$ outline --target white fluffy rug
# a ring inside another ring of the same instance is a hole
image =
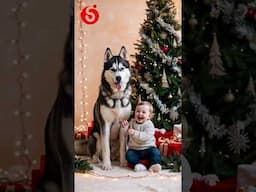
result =
[[[75,173],[75,192],[82,192],[86,191],[95,192],[156,192],[181,192],[181,173],[172,173],[167,170],[163,170],[159,173],[150,173],[149,171],[141,172],[135,172],[129,168],[121,168],[116,161],[112,166],[112,170],[105,171],[101,170],[100,165],[91,163],[92,167],[93,165],[93,170],[89,173],[84,174],[82,173]]]

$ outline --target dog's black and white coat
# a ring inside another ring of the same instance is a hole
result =
[[[122,47],[118,56],[113,56],[110,47],[106,49],[104,57],[104,67],[101,78],[101,82],[99,90],[99,94],[94,107],[94,118],[95,126],[89,138],[89,150],[92,156],[94,161],[99,161],[100,156],[102,159],[102,169],[106,170],[111,169],[111,159],[114,159],[114,155],[116,155],[118,149],[120,155],[119,157],[121,166],[126,166],[125,151],[126,151],[125,138],[121,128],[121,121],[129,119],[131,111],[130,94],[131,96],[130,77],[131,79],[130,66],[128,60],[126,48]]]

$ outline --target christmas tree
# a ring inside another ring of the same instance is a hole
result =
[[[192,1],[187,1],[183,7],[183,23],[184,29],[183,48],[183,62],[182,66],[183,78],[182,77],[183,89],[182,110],[184,115],[183,122],[185,145],[183,153],[190,163],[192,172],[198,172],[203,175],[208,174],[215,174],[221,179],[223,179],[236,176],[237,166],[243,163],[252,163],[256,158],[255,150],[256,146],[255,140],[256,134],[255,128],[256,122],[256,111],[255,88],[254,81],[256,73],[256,33],[255,29],[256,25],[256,6],[255,1],[225,0],[216,0],[212,1],[208,0],[196,0]]]
[[[156,127],[170,130],[173,128],[173,124],[180,123],[181,95],[180,91],[181,83],[181,38],[179,35],[180,26],[176,20],[175,21],[176,9],[174,3],[170,0],[147,0],[146,18],[140,28],[140,40],[135,44],[137,52],[134,56],[136,60],[135,64],[132,68],[132,89],[133,87],[132,102],[135,106],[139,100],[146,100],[151,102],[154,107],[154,116],[153,121]]]

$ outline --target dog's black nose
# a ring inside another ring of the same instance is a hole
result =
[[[120,82],[121,80],[121,76],[116,76],[116,82]]]

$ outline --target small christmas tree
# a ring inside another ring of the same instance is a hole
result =
[[[180,123],[181,93],[180,94],[181,80],[181,71],[180,67],[181,63],[181,38],[176,31],[180,30],[180,26],[175,19],[176,10],[174,4],[171,0],[148,0],[146,12],[147,17],[141,27],[140,33],[141,39],[135,45],[137,51],[135,55],[136,62],[132,69],[132,87],[133,89],[132,100],[134,107],[139,100],[146,100],[151,102],[154,107],[154,116],[153,121],[156,127],[170,130],[173,128],[173,124]]]

